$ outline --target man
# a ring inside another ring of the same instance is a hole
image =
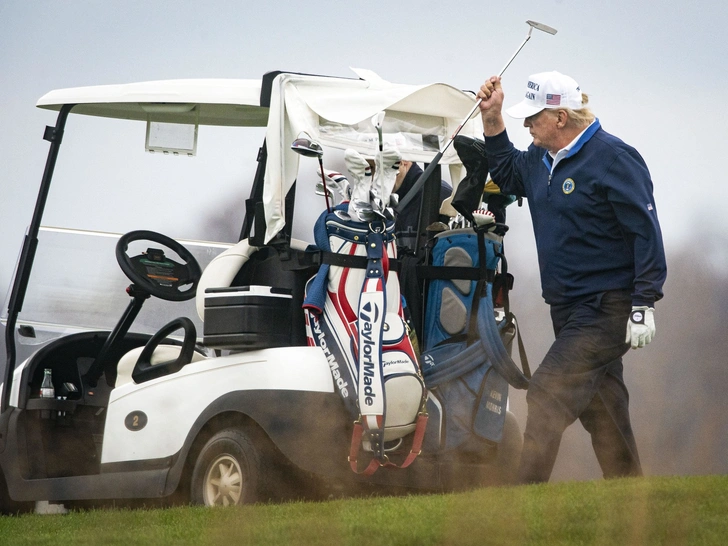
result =
[[[527,393],[528,415],[518,479],[523,483],[546,482],[552,472],[563,431],[578,418],[591,436],[593,448],[605,477],[640,476],[642,471],[628,411],[628,392],[623,380],[622,357],[629,348],[644,347],[655,336],[654,303],[661,298],[666,269],[662,238],[652,194],[652,182],[646,165],[636,150],[602,129],[599,122],[585,105],[589,101],[572,78],[553,71],[530,76],[523,101],[506,111],[511,116],[522,120],[534,140],[527,151],[516,150],[507,135],[501,112],[504,96],[499,77],[490,77],[478,92],[484,128],[485,150],[493,179],[503,193],[527,197],[534,227],[544,300],[550,305],[555,340],[531,380]]]
[[[395,234],[399,246],[415,251],[420,208],[422,199],[422,189],[420,195],[411,200],[398,214],[395,223]],[[417,164],[406,160],[401,160],[393,191],[398,195],[399,201],[402,200],[419,178],[423,171]],[[450,196],[452,192],[452,188],[447,182],[443,180],[440,187],[440,203]]]

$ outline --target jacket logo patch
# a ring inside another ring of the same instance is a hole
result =
[[[572,178],[568,178],[563,182],[562,187],[562,189],[563,193],[568,195],[569,194],[573,192],[575,188],[575,183]]]

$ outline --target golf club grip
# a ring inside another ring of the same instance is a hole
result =
[[[429,177],[437,166],[443,155],[443,151],[439,151],[434,157],[412,187],[398,204],[396,208],[396,212],[401,212],[406,205],[418,194],[425,182]]]

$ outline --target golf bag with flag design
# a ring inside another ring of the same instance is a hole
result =
[[[339,205],[333,212],[320,215],[314,229],[315,242],[322,255],[322,267],[307,285],[304,307],[309,345],[321,347],[326,355],[335,385],[354,421],[349,461],[353,471],[371,474],[381,465],[408,466],[419,453],[426,426],[425,399],[426,393],[417,361],[403,316],[398,275],[392,266],[396,257],[393,222],[381,220],[370,223],[353,221],[346,212],[346,205]],[[411,435],[409,452],[405,449],[401,462],[394,462],[394,453],[401,454],[405,436]],[[359,470],[358,459],[361,451],[367,452],[372,460],[363,469]]]

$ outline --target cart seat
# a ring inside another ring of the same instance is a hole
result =
[[[251,246],[246,238],[239,242],[214,258],[204,270],[198,284],[196,292],[196,307],[199,318],[204,321],[205,301],[205,291],[209,288],[226,288],[231,287],[235,278],[241,270],[243,266],[260,247]],[[290,247],[295,250],[306,250],[310,243],[296,239],[291,239]]]
[[[258,247],[252,246],[248,243],[248,239],[244,239],[217,256],[212,260],[204,270],[198,284],[196,292],[196,307],[199,318],[204,321],[205,301],[205,291],[209,288],[226,288],[231,286],[235,277],[245,263],[249,260],[250,256],[258,250]]]
[[[123,355],[117,366],[117,375],[115,387],[119,387],[125,384],[133,382],[132,373],[145,346],[141,346],[134,349]],[[176,360],[179,356],[182,347],[175,345],[159,345],[154,351],[149,362],[153,365]],[[196,362],[207,357],[203,354],[195,350],[192,354],[191,362]]]

